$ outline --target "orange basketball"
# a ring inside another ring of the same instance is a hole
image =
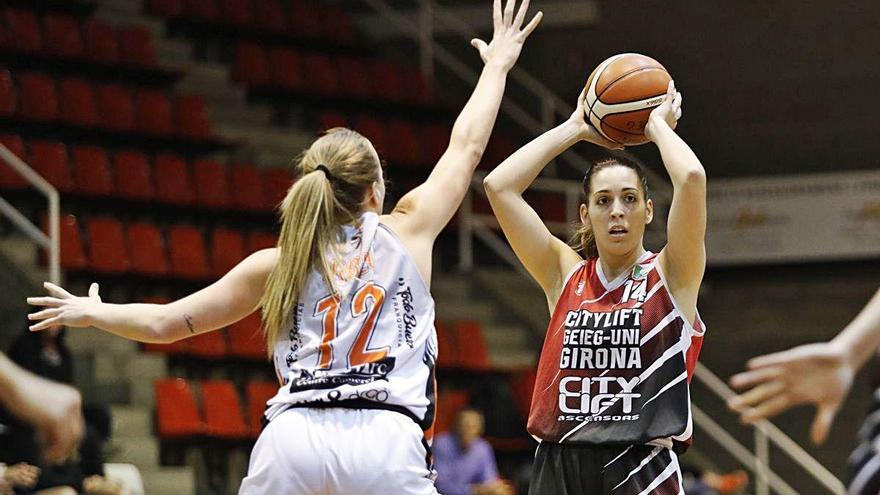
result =
[[[671,76],[659,62],[647,56],[634,53],[626,53],[613,56],[602,62],[587,79],[585,109],[586,116],[595,128],[608,139],[624,145],[634,145],[643,144],[648,141],[644,134],[644,129],[651,111],[663,102]]]

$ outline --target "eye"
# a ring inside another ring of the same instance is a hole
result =
[[[637,198],[636,196],[632,194],[629,194],[625,196],[625,200],[630,203],[632,203],[637,202]]]
[[[596,203],[599,205],[604,205],[608,203],[608,201],[609,201],[607,196],[602,196],[598,198],[597,197]]]

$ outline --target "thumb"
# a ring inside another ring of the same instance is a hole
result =
[[[822,444],[826,439],[833,421],[838,409],[838,404],[824,404],[819,406],[811,428],[811,439],[814,444]]]
[[[92,298],[96,298],[100,300],[99,291],[99,284],[97,283],[92,283],[89,288],[88,295]]]
[[[483,40],[476,38],[475,38],[471,40],[471,45],[478,50],[481,55],[482,56],[485,51],[488,47],[488,46]]]

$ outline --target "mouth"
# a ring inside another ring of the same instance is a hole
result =
[[[613,238],[617,238],[624,237],[628,233],[628,229],[624,227],[620,226],[612,226],[608,231],[609,235]]]

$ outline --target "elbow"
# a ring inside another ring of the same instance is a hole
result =
[[[175,342],[177,339],[172,338],[165,327],[157,322],[147,326],[146,330],[146,339],[143,340],[147,343],[156,344],[169,344]]]
[[[706,178],[706,174],[704,169],[698,162],[688,170],[685,177],[685,183],[691,186],[695,186],[705,188],[707,179]]]
[[[497,178],[493,177],[492,172],[483,179],[483,184],[484,190],[488,196],[492,196],[498,193],[500,189]]]

